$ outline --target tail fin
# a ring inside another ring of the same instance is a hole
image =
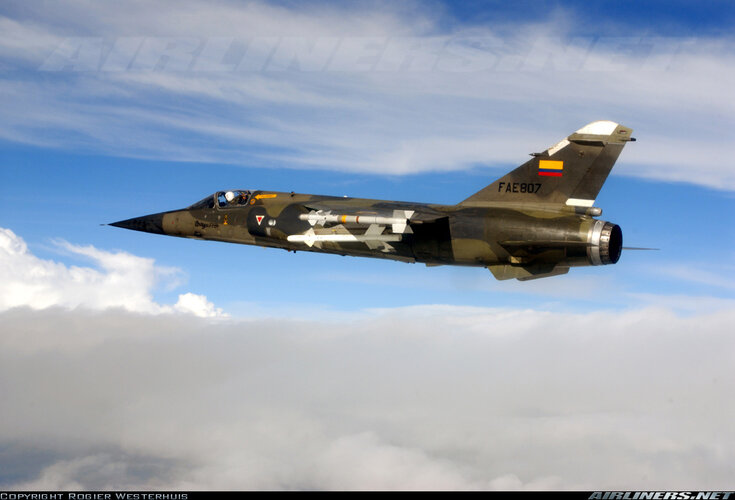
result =
[[[534,158],[460,203],[466,205],[481,205],[487,202],[549,203],[585,207],[591,207],[626,142],[636,140],[631,137],[632,129],[610,121],[596,121],[585,126],[542,153],[533,154]]]

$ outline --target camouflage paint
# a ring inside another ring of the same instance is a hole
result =
[[[307,251],[425,263],[429,265],[457,265],[487,267],[497,279],[531,279],[567,273],[569,267],[617,263],[622,246],[622,234],[617,226],[593,218],[602,211],[592,205],[626,142],[633,140],[630,129],[610,121],[599,121],[589,124],[545,151],[532,154],[532,159],[455,206],[266,191],[234,191],[238,198],[228,203],[224,192],[218,192],[185,209],[166,212],[115,222],[113,226],[165,235],[279,248],[291,251]]]

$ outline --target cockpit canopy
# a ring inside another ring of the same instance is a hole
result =
[[[250,191],[244,190],[230,190],[228,191],[220,191],[213,194],[190,206],[189,209],[213,208],[216,206],[220,208],[229,208],[246,205],[250,197]]]

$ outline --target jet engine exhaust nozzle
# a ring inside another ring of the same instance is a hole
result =
[[[609,222],[596,220],[589,234],[587,254],[591,265],[604,265],[617,263],[621,254],[623,243],[622,232],[619,226]]]

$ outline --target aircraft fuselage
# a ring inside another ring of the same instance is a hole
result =
[[[532,265],[538,270],[611,263],[611,259],[600,256],[600,240],[595,241],[595,227],[607,224],[582,213],[575,206],[553,211],[543,207],[505,205],[485,207],[412,203],[355,198],[346,198],[268,191],[253,191],[244,204],[218,206],[216,193],[211,204],[155,214],[114,223],[115,226],[173,236],[279,248],[291,251],[309,251],[440,265],[457,265],[486,267],[510,265]],[[613,242],[613,253],[619,255],[620,242]],[[609,249],[603,242],[601,250]]]

